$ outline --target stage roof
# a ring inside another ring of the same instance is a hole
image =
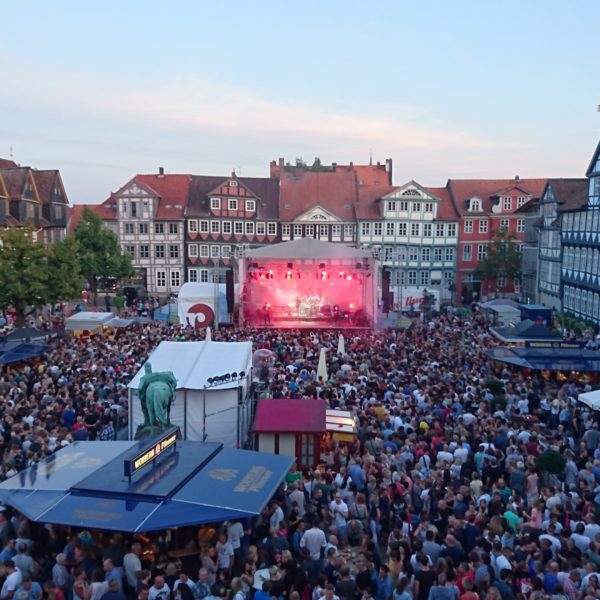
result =
[[[146,362],[151,364],[153,372],[164,371],[172,371],[176,378],[178,389],[201,390],[206,386],[208,378],[234,372],[248,372],[252,355],[252,342],[185,342],[163,341],[152,353]],[[221,390],[240,387],[240,380],[234,380],[215,386],[211,386],[211,390]],[[144,365],[130,382],[128,388],[138,389],[140,380],[144,374]]]
[[[326,431],[326,401],[321,399],[273,399],[266,398],[258,400],[253,430],[257,433],[283,433],[296,432],[301,433],[322,432]]]
[[[494,360],[524,368],[535,370],[569,371],[588,372],[600,372],[600,352],[592,350],[580,349],[550,348],[518,348],[496,347],[486,351],[487,355]]]
[[[133,532],[147,531],[233,519],[258,514],[271,498],[293,461],[291,457],[234,449],[223,449],[222,444],[179,441],[156,460],[155,465],[150,462],[129,480],[124,474],[124,461],[138,455],[153,443],[131,442],[75,442],[0,484],[0,501],[14,507],[31,520],[55,524]]]
[[[270,245],[247,251],[245,257],[251,259],[277,259],[282,260],[321,259],[325,260],[330,259],[356,259],[373,258],[372,250],[364,250],[349,246],[342,243],[335,243],[327,242],[310,238],[302,238],[300,239]]]

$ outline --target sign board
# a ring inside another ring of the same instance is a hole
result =
[[[394,304],[394,309],[403,311],[410,310],[419,310],[424,300],[424,291],[434,296],[433,310],[439,310],[440,304],[440,294],[439,290],[429,288],[425,286],[421,287],[411,286],[406,286],[401,288],[401,297],[396,291],[395,295],[397,298],[398,302]],[[400,308],[400,301],[401,300],[402,305]]]
[[[576,341],[570,342],[558,340],[550,340],[546,341],[525,341],[525,348],[552,349],[579,349],[585,346],[586,342],[578,342]]]
[[[131,477],[137,472],[149,463],[153,461],[170,449],[175,448],[176,442],[180,435],[179,428],[175,426],[170,428],[158,438],[153,438],[140,450],[132,458],[124,460],[124,476]]]

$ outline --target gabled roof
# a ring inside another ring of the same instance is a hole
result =
[[[447,184],[453,203],[458,214],[462,216],[470,214],[467,209],[467,203],[472,198],[480,198],[482,201],[483,213],[491,214],[495,199],[512,189],[517,188],[533,198],[540,198],[544,190],[547,180],[546,178],[540,178],[524,179],[517,178],[513,179],[449,179]]]
[[[358,199],[356,175],[354,172],[303,172],[293,173],[284,173],[280,181],[280,190],[279,213],[281,221],[289,222],[316,205],[320,205],[335,215],[342,221],[355,221],[354,207]]]
[[[188,202],[185,211],[185,216],[208,216],[210,213],[210,204],[209,193],[219,187],[226,179],[222,176],[213,176],[193,175],[191,178],[188,197]]]
[[[600,156],[600,142],[599,142],[595,150],[587,170],[586,171],[586,177],[590,177],[593,172],[594,172],[594,168],[597,161]]]
[[[437,220],[446,220],[451,221],[459,219],[459,216],[452,200],[450,192],[447,187],[426,187],[425,190],[433,196],[439,199],[437,216]]]
[[[378,201],[387,195],[393,192],[396,188],[389,185],[378,187],[380,186],[358,186],[358,202],[355,208],[356,216],[358,220],[381,219],[382,215],[381,205]]]
[[[30,174],[30,169],[27,167],[10,167],[12,168],[0,169],[0,173],[4,180],[8,194],[10,199],[21,199],[24,191],[26,182]]]
[[[80,222],[84,211],[87,208],[99,216],[103,221],[114,220],[116,217],[116,210],[112,210],[105,204],[111,200],[110,199],[102,204],[76,204],[67,208],[67,234],[73,234]]]
[[[552,187],[558,206],[559,212],[583,207],[587,203],[588,197],[588,180],[584,178],[574,178],[570,179],[549,179],[547,185],[542,195],[545,195],[547,187]]]
[[[356,174],[358,186],[375,186],[392,187],[391,159],[387,159],[386,164],[355,165],[352,163],[348,165],[342,165],[336,164],[335,171],[354,171]]]
[[[65,203],[68,203],[65,191],[61,179],[60,174],[58,170],[37,170],[33,169],[32,173],[36,186],[40,200],[44,205],[53,202],[53,193],[56,186],[57,186],[61,189]]]
[[[0,169],[7,168],[14,168],[19,166],[17,163],[12,160],[0,158]]]
[[[176,220],[183,219],[188,197],[190,187],[190,183],[192,176],[188,174],[138,174],[132,180],[151,188],[159,199],[158,209],[155,214],[155,220]]]

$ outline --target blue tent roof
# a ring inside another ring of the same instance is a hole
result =
[[[45,354],[48,349],[48,345],[44,343],[25,342],[17,341],[0,342],[0,364],[7,364],[24,360]]]
[[[520,367],[535,370],[569,371],[588,372],[600,372],[600,352],[592,350],[582,349],[550,348],[519,348],[497,347],[487,350],[486,354],[495,360]]]
[[[12,506],[34,521],[83,527],[127,531],[146,531],[240,518],[258,514],[271,498],[292,463],[291,457],[234,449],[223,449],[222,444],[178,441],[175,447],[130,479],[124,475],[123,463],[144,448],[144,442],[76,442],[0,484],[0,501]]]

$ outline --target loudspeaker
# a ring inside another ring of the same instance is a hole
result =
[[[227,309],[228,313],[233,313],[234,307],[234,282],[233,269],[226,269],[226,293]]]
[[[387,297],[389,296],[390,289],[391,275],[391,271],[384,268],[382,272],[382,299],[385,303]]]

